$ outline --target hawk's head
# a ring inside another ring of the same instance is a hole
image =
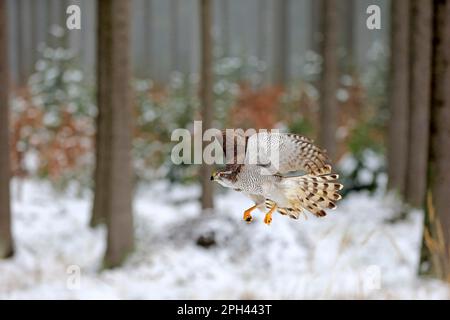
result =
[[[233,188],[236,181],[236,177],[233,171],[227,170],[225,171],[220,171],[214,172],[211,176],[211,180],[217,182],[224,187]]]

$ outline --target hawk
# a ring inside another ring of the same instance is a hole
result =
[[[262,132],[249,135],[231,130],[231,133],[223,131],[221,135],[223,151],[228,160],[225,168],[212,174],[211,179],[223,186],[243,193],[254,201],[254,205],[243,212],[243,219],[250,223],[253,219],[251,213],[256,209],[262,210],[269,209],[264,218],[264,223],[268,225],[272,222],[272,215],[275,210],[281,214],[297,220],[303,212],[308,211],[318,217],[322,217],[326,215],[325,209],[336,209],[335,202],[341,199],[341,195],[337,192],[343,188],[342,184],[337,183],[338,175],[331,173],[331,166],[325,151],[315,145],[312,140],[297,134],[273,132]]]

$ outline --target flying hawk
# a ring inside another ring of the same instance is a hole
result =
[[[211,179],[224,186],[243,193],[254,201],[255,205],[244,211],[243,219],[249,223],[253,220],[251,212],[257,208],[263,211],[265,207],[269,211],[265,214],[264,223],[268,225],[272,222],[272,215],[275,210],[296,220],[306,210],[318,217],[322,217],[326,215],[325,209],[336,209],[336,202],[342,198],[338,193],[344,186],[336,182],[338,175],[331,173],[331,167],[325,151],[314,145],[312,140],[297,134],[268,132],[253,133],[249,135],[231,130],[231,134],[227,129],[227,132],[223,131],[221,137],[224,154],[228,160],[225,168],[212,174]]]

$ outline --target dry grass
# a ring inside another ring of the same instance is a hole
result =
[[[450,283],[450,247],[447,247],[441,222],[439,218],[436,214],[436,211],[433,204],[431,192],[428,192],[427,197],[427,204],[429,223],[425,228],[424,233],[424,239],[425,245],[429,252],[431,257],[430,262],[432,266],[432,270],[435,275],[449,283]]]

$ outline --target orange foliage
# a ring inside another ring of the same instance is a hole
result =
[[[23,99],[24,106],[12,112],[11,133],[11,151],[13,174],[17,176],[25,176],[27,173],[24,166],[24,156],[30,150],[35,150],[39,156],[38,173],[43,174],[55,181],[62,177],[66,170],[80,169],[87,156],[91,156],[94,148],[93,139],[95,131],[94,120],[87,116],[77,116],[66,110],[65,106],[61,106],[58,125],[54,127],[46,127],[44,121],[45,110],[40,107],[33,105],[31,96],[27,89],[17,90],[16,95]],[[272,129],[280,122],[288,126],[303,118],[315,129],[307,134],[315,139],[320,129],[318,119],[319,108],[317,99],[308,94],[303,86],[299,88],[299,95],[294,98],[290,97],[289,103],[282,102],[283,95],[290,95],[282,87],[269,86],[255,90],[246,84],[241,84],[239,96],[235,104],[230,110],[227,126],[237,128]],[[343,87],[348,93],[347,99],[339,102],[338,121],[338,129],[339,156],[347,152],[347,146],[351,136],[352,130],[359,123],[373,116],[366,112],[375,109],[366,107],[365,89],[357,80],[350,85]],[[158,102],[163,106],[168,94],[166,88],[159,86],[154,86],[148,93],[152,100]],[[149,140],[158,138],[142,131],[139,125],[134,124],[134,137],[144,137]],[[135,118],[138,113],[136,105],[134,111]],[[301,134],[305,132],[296,132]]]
[[[283,93],[283,89],[280,87],[266,87],[258,90],[254,90],[245,84],[240,86],[240,95],[236,104],[231,109],[230,122],[233,127],[245,129],[249,128],[262,129],[272,129],[280,119],[279,116],[279,100]]]
[[[22,110],[12,113],[11,138],[11,153],[13,174],[17,176],[25,176],[27,173],[24,167],[24,158],[27,151],[35,150],[39,156],[37,169],[40,174],[46,174],[51,180],[55,181],[60,178],[66,169],[75,169],[79,164],[79,160],[93,150],[93,121],[87,117],[81,118],[77,118],[66,110],[62,105],[61,110],[60,124],[56,127],[49,128],[44,125],[44,110],[32,104],[29,92],[21,89],[18,93],[25,104]]]
[[[308,93],[305,86],[301,84],[298,90],[298,96],[294,98],[290,97],[290,102],[284,104],[280,101],[284,94],[290,94],[282,88],[277,86],[263,88],[255,90],[247,85],[241,85],[240,92],[236,105],[233,106],[230,113],[230,126],[240,128],[271,129],[281,122],[288,126],[302,118],[311,125],[313,131],[307,133],[310,138],[317,139],[320,130],[319,115],[320,110],[319,101]],[[338,133],[336,131],[338,147],[338,157],[340,157],[348,151],[348,143],[351,138],[351,134],[356,125],[373,116],[372,114],[368,114],[368,110],[376,110],[366,106],[366,100],[365,89],[355,76],[351,84],[340,87],[340,90],[345,90],[347,97],[338,102]],[[295,132],[301,134],[307,134],[304,132]]]

